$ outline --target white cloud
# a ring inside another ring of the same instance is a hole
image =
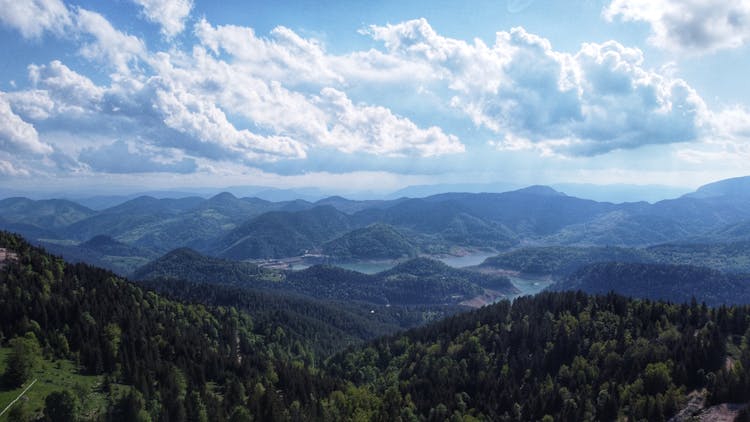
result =
[[[604,17],[610,21],[616,18],[626,21],[640,21],[648,23],[651,27],[650,42],[658,47],[686,53],[696,53],[741,47],[750,40],[750,0],[717,1],[713,0],[614,0],[603,10]]]
[[[242,65],[255,74],[262,73],[266,79],[288,82],[312,82],[316,84],[323,84],[343,81],[342,76],[333,70],[322,44],[313,39],[304,39],[288,28],[281,26],[272,29],[270,38],[257,37],[253,28],[231,25],[221,25],[214,27],[204,19],[195,25],[195,32],[202,44],[216,54],[222,52],[229,54],[235,63]]]
[[[417,19],[393,25],[380,26],[372,25],[362,32],[383,43],[391,55],[410,58],[410,60],[432,65],[432,71],[427,73],[438,79],[448,80],[452,89],[462,92],[480,91],[495,92],[503,81],[503,67],[510,59],[510,51],[489,47],[482,41],[476,38],[472,45],[464,41],[445,37],[438,35],[425,19]]]
[[[519,28],[497,33],[496,43],[490,48],[477,39],[472,44],[438,35],[424,19],[385,26],[371,26],[369,31],[375,39],[382,41],[391,54],[430,64],[455,94],[450,101],[451,105],[467,114],[476,125],[485,127],[503,136],[505,140],[498,143],[501,148],[517,150],[523,146],[539,146],[544,154],[595,155],[618,149],[636,148],[642,145],[697,140],[706,110],[703,100],[683,81],[642,67],[642,52],[612,41],[602,44],[585,44],[576,55],[555,51],[549,41]]]
[[[258,36],[252,28],[228,25],[215,26],[203,19],[193,26],[198,43],[184,48],[172,43],[168,52],[149,51],[141,39],[118,30],[103,15],[78,7],[67,12],[69,33],[60,37],[76,43],[82,57],[113,69],[108,83],[96,83],[58,61],[29,66],[30,88],[4,94],[6,105],[5,125],[25,132],[38,143],[37,148],[59,149],[53,139],[84,137],[92,142],[67,142],[64,151],[97,171],[121,172],[124,167],[103,158],[118,150],[133,163],[143,156],[144,166],[132,166],[135,172],[153,169],[182,172],[234,164],[241,167],[264,166],[292,173],[307,168],[337,171],[352,163],[316,162],[304,167],[293,160],[337,152],[337,158],[350,153],[352,162],[362,159],[372,170],[389,166],[383,157],[431,157],[464,152],[468,148],[450,131],[430,123],[430,111],[440,110],[436,121],[450,121],[455,128],[459,119],[481,128],[479,137],[490,132],[495,148],[506,151],[531,150],[545,156],[589,156],[648,145],[703,140],[720,125],[728,132],[721,137],[736,142],[747,137],[735,115],[711,112],[692,88],[669,71],[645,68],[642,51],[613,42],[585,44],[574,54],[555,50],[549,41],[520,28],[498,33],[492,45],[478,39],[467,41],[441,36],[423,19],[382,26],[371,26],[361,32],[382,43],[381,47],[339,55],[329,53],[321,41],[303,37],[286,27],[277,27],[266,36]],[[166,38],[179,34],[191,8],[158,21]],[[143,6],[144,17],[158,9],[159,1],[133,0]],[[395,97],[401,102],[392,109],[382,104]],[[44,24],[39,31],[55,32],[54,26]],[[169,158],[165,160],[147,161],[149,155]]]
[[[310,95],[288,89],[277,81],[271,80],[252,63],[241,60],[237,62],[221,60],[202,48],[194,48],[192,57],[175,58],[165,54],[160,54],[154,64],[162,78],[187,89],[192,93],[215,103],[228,113],[246,118],[264,130],[304,142],[307,147],[321,146],[332,147],[347,153],[364,152],[377,155],[412,154],[427,156],[461,152],[464,147],[455,136],[445,134],[440,128],[434,127],[422,129],[405,117],[396,116],[387,108],[353,103],[344,92],[330,87],[324,87],[318,95]],[[249,54],[244,48],[229,46],[227,51],[238,51],[239,55]],[[253,31],[246,31],[245,36],[250,37]]]
[[[0,21],[4,24],[19,31],[24,38],[40,38],[47,30],[57,35],[62,35],[67,27],[71,26],[71,19],[67,8],[61,0],[0,0]]]
[[[288,137],[280,136],[265,137],[253,133],[248,130],[238,130],[228,121],[224,112],[213,103],[184,89],[169,87],[165,89],[157,89],[154,105],[161,114],[167,126],[181,132],[189,135],[202,142],[210,144],[218,144],[231,151],[244,155],[246,160],[285,158],[304,158],[305,154],[304,147],[298,142]]]
[[[149,173],[162,172],[186,174],[196,172],[198,166],[195,159],[186,157],[177,150],[156,148],[118,140],[113,143],[99,146],[95,148],[86,148],[81,151],[79,159],[95,171],[110,173]]]
[[[9,161],[4,160],[0,159],[0,175],[11,176],[27,176],[30,174],[29,171],[23,168],[19,168]]]
[[[125,74],[130,73],[130,66],[137,64],[137,60],[145,57],[147,52],[145,45],[139,38],[119,31],[101,14],[79,7],[69,10],[61,0],[0,0],[0,20],[6,25],[17,30],[26,38],[39,38],[47,31],[61,38],[78,40],[80,37],[92,39],[80,47],[79,54],[90,60],[95,60],[105,65],[113,67],[118,73]]]
[[[330,133],[323,141],[323,145],[331,145],[346,153],[361,151],[379,155],[405,155],[414,154],[422,156],[432,156],[464,152],[465,148],[454,135],[447,135],[439,128],[434,126],[423,130],[409,120],[395,115],[387,108],[378,106],[356,105],[342,92],[331,88],[324,88],[317,102],[327,111],[330,121]]]
[[[5,97],[5,93],[0,93],[0,151],[13,153],[32,154],[48,154],[52,152],[52,148],[48,145],[40,141],[38,134],[35,128],[13,112],[8,101]]]
[[[77,10],[76,22],[79,30],[93,38],[93,41],[83,45],[79,53],[89,60],[95,60],[107,65],[111,66],[121,74],[130,74],[131,65],[137,65],[137,60],[146,57],[146,47],[142,40],[134,36],[126,34],[115,29],[107,19],[98,13],[81,8]]]
[[[182,32],[185,26],[185,21],[189,15],[193,7],[193,0],[131,0],[142,7],[144,16],[151,22],[161,25],[161,31],[164,36],[168,38],[172,38]]]

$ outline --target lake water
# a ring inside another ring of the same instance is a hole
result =
[[[347,269],[367,274],[373,274],[390,269],[396,264],[392,261],[374,261],[372,262],[361,262],[349,263],[335,264],[336,266]]]
[[[475,266],[481,264],[486,259],[493,256],[497,256],[497,252],[493,253],[483,252],[484,253],[479,253],[462,256],[448,256],[437,259],[450,266],[456,268],[471,266]]]
[[[396,265],[396,262],[390,261],[369,261],[333,264],[339,267],[367,274],[372,274],[390,269]],[[479,265],[487,258],[496,255],[496,253],[478,253],[462,256],[447,256],[434,258],[450,266],[456,268]],[[294,270],[307,268],[301,265],[292,267]]]
[[[511,299],[517,297],[528,295],[532,295],[536,294],[540,292],[551,284],[553,282],[547,279],[529,278],[524,278],[516,276],[511,276],[510,279],[514,286],[520,290],[520,293],[510,297]]]

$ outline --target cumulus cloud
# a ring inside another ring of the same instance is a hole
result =
[[[24,38],[40,38],[45,32],[49,31],[57,35],[62,35],[65,29],[70,26],[72,22],[67,8],[63,2],[59,0],[28,0],[24,1],[12,0],[0,0],[0,22],[19,31]]]
[[[624,21],[639,21],[648,23],[651,28],[651,36],[649,40],[652,44],[662,48],[689,53],[697,53],[741,47],[750,39],[750,0],[721,1],[703,0],[613,0],[604,10],[603,14],[606,19],[611,20],[618,18]]]
[[[137,37],[116,30],[105,17],[98,13],[79,7],[69,9],[61,0],[32,0],[26,1],[0,0],[0,22],[19,31],[26,38],[40,38],[46,31],[62,38],[82,38],[88,40],[79,48],[79,53],[85,58],[98,61],[105,65],[110,66],[120,73],[128,73],[132,64],[146,56],[147,51],[144,42]]]
[[[363,152],[378,155],[411,154],[427,156],[460,152],[465,149],[456,136],[446,134],[439,127],[421,128],[407,118],[395,115],[388,108],[353,103],[344,92],[330,87],[325,87],[316,95],[309,95],[288,89],[276,80],[267,81],[267,77],[244,59],[244,55],[249,53],[239,45],[226,47],[226,52],[232,51],[239,55],[238,62],[223,60],[217,57],[219,47],[206,42],[215,53],[196,47],[190,60],[178,60],[166,54],[159,55],[156,66],[162,78],[174,85],[185,87],[190,93],[217,104],[230,113],[245,117],[262,129],[303,142],[308,147],[320,146],[331,147],[349,153]],[[253,31],[245,31],[246,38],[250,39]]]
[[[27,176],[30,174],[29,171],[23,168],[19,168],[9,161],[4,160],[0,159],[0,175],[11,176]]]
[[[269,38],[258,37],[252,28],[232,25],[220,25],[215,27],[203,18],[195,26],[195,33],[202,45],[209,49],[214,53],[224,52],[230,55],[234,61],[257,74],[261,69],[268,79],[289,82],[301,81],[319,83],[343,82],[343,78],[330,66],[329,57],[320,43],[313,39],[304,39],[288,28],[280,26],[273,29]]]
[[[146,19],[161,26],[161,32],[166,38],[171,38],[177,35],[183,31],[185,26],[185,21],[189,15],[193,7],[193,0],[131,0],[135,3],[141,6]]]
[[[66,27],[70,34],[59,32],[60,37],[75,43],[81,56],[112,71],[107,82],[77,72],[59,61],[28,66],[30,87],[3,94],[0,112],[1,148],[25,148],[38,154],[55,154],[51,134],[81,135],[94,142],[78,145],[68,141],[64,152],[92,170],[104,172],[188,172],[229,164],[247,167],[267,166],[302,171],[301,158],[318,157],[309,167],[339,165],[318,158],[328,153],[382,170],[385,157],[447,157],[471,149],[450,131],[431,122],[431,109],[443,113],[436,122],[461,121],[491,134],[495,148],[508,151],[535,150],[544,155],[589,156],[648,145],[702,140],[725,115],[711,112],[690,85],[667,72],[645,68],[642,51],[613,42],[585,44],[575,53],[556,51],[548,40],[519,28],[497,33],[494,43],[441,36],[423,19],[366,28],[360,31],[377,42],[376,48],[339,55],[328,52],[323,43],[280,26],[262,37],[249,27],[212,24],[203,18],[194,25],[195,46],[170,45],[169,51],[149,51],[143,40],[117,29],[101,14],[78,7],[67,9],[61,4],[59,24],[41,24],[28,37]],[[144,17],[161,25],[162,34],[169,39],[182,31],[193,2],[157,0],[132,0],[142,6]],[[1,21],[27,36],[21,23],[0,10]],[[390,97],[404,101],[391,109],[375,98]],[[37,0],[30,4],[53,11],[55,2]],[[744,137],[740,123],[729,136]],[[124,156],[121,163],[106,159],[107,154]],[[158,16],[158,9],[184,5]],[[404,104],[406,98],[418,104],[415,110]],[[80,168],[66,161],[65,168]]]
[[[155,108],[161,112],[165,124],[169,127],[186,134],[203,143],[212,144],[222,147],[226,150],[244,155],[246,160],[273,159],[281,157],[290,158],[304,158],[305,154],[303,145],[289,137],[279,136],[273,136],[267,137],[255,134],[245,129],[239,130],[227,120],[225,113],[212,102],[205,99],[186,90],[173,87],[169,87],[165,89],[157,89],[154,104]]]
[[[98,13],[79,8],[77,12],[76,20],[78,29],[84,34],[88,35],[92,40],[81,47],[80,52],[85,58],[98,61],[111,66],[123,75],[130,72],[131,66],[135,61],[146,56],[146,48],[144,42],[133,35],[129,35],[115,29],[105,17]]]
[[[149,149],[148,148],[139,150],[137,145],[129,144],[120,140],[111,144],[93,148],[85,148],[80,152],[79,160],[88,165],[95,171],[110,173],[144,173],[163,172],[187,174],[195,172],[198,167],[195,159],[186,157],[174,158],[180,155],[177,151],[169,151]]]
[[[476,125],[483,126],[503,136],[496,144],[499,148],[517,150],[525,146],[541,146],[544,152],[568,155],[597,155],[617,149],[635,148],[642,145],[697,140],[706,110],[704,102],[686,82],[644,68],[641,50],[625,47],[613,41],[602,44],[585,44],[577,54],[556,52],[549,41],[519,28],[497,34],[495,45],[489,47],[477,39],[471,43],[439,36],[423,18],[394,25],[370,27],[369,32],[376,39],[382,41],[390,53],[429,63],[454,93],[450,104],[467,114]]]
[[[27,92],[31,93],[31,97],[38,99],[37,109],[47,114],[81,114],[95,111],[103,98],[105,90],[95,84],[88,78],[72,70],[56,59],[47,65],[32,65],[28,67],[30,81],[35,89]],[[33,103],[30,98],[29,104]]]
[[[463,152],[465,148],[455,135],[447,135],[439,128],[434,126],[423,130],[409,120],[393,114],[388,108],[376,106],[356,105],[342,92],[329,87],[322,90],[318,101],[328,113],[331,122],[329,135],[324,139],[324,144],[331,145],[344,152],[362,151],[380,155],[391,155],[414,154],[422,156],[433,156],[442,154]]]
[[[4,93],[0,93],[0,151],[12,153],[34,154],[38,155],[52,153],[52,147],[40,141],[38,134],[34,126],[24,121],[21,117],[14,113]]]

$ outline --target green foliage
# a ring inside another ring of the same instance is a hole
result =
[[[222,257],[233,259],[264,258],[280,258],[294,256],[299,256],[344,233],[352,228],[351,217],[328,205],[295,212],[270,212],[253,219],[233,230],[220,240],[215,251]]]
[[[417,255],[418,250],[407,238],[392,227],[385,224],[374,224],[365,228],[353,230],[340,237],[326,243],[322,247],[323,253],[335,259],[343,260],[360,259],[395,259],[407,257],[411,258]]]
[[[0,201],[0,213],[5,221],[12,223],[22,223],[42,228],[57,229],[66,226],[94,215],[94,211],[73,202],[65,200],[57,199],[44,200],[36,201],[25,198],[7,198]]]
[[[385,398],[390,396],[401,410],[411,401],[414,414],[423,419],[472,418],[483,420],[667,420],[682,406],[687,391],[709,387],[712,402],[744,402],[750,398],[749,378],[741,368],[750,357],[750,351],[730,371],[725,364],[727,339],[745,335],[749,328],[750,306],[712,309],[694,303],[681,305],[634,300],[615,295],[590,296],[580,293],[543,293],[536,296],[516,299],[513,303],[503,302],[469,313],[453,316],[442,321],[339,354],[329,362],[328,370],[333,375],[347,379],[383,400],[362,406],[393,417]],[[328,412],[357,412],[350,401],[331,395]]]
[[[46,421],[53,422],[74,422],[78,420],[78,404],[74,395],[70,391],[64,390],[54,392],[48,395],[45,400],[44,415]]]
[[[747,282],[747,277],[722,273],[708,268],[682,265],[623,263],[600,263],[583,267],[565,279],[551,286],[551,290],[580,290],[594,294],[601,294],[613,291],[624,295],[643,298],[668,300],[678,302],[689,302],[693,297],[714,307],[723,304],[741,304],[750,302],[750,286]]]
[[[564,276],[569,274],[581,267],[589,264],[603,262],[651,262],[650,255],[640,250],[614,247],[584,247],[550,246],[548,247],[535,247],[523,248],[503,253],[497,256],[486,259],[482,266],[486,267],[507,269],[532,274],[551,274]]]
[[[15,404],[7,413],[7,420],[17,422],[28,422],[32,420],[32,416],[25,401],[20,401],[20,403]]]
[[[256,265],[250,263],[233,261],[205,256],[189,248],[181,248],[172,251],[136,270],[133,274],[133,278],[141,280],[161,278],[182,279],[202,283],[218,283],[248,287],[253,287],[273,276],[264,272]]]
[[[374,304],[423,305],[455,304],[482,293],[484,288],[490,288],[511,294],[516,292],[508,277],[489,275],[450,267],[438,261],[425,258],[417,258],[400,264],[390,270],[377,274],[369,275],[332,266],[315,266],[299,271],[272,272],[262,270],[252,264],[207,257],[189,249],[181,249],[172,252],[136,271],[135,276],[140,279],[181,279],[198,283],[229,284],[245,288],[256,288],[295,293],[320,299],[368,302]]]
[[[207,305],[233,307],[249,313],[257,327],[264,327],[263,336],[270,339],[278,328],[283,328],[288,342],[292,347],[290,351],[293,357],[308,364],[319,364],[332,353],[352,345],[381,336],[393,334],[402,329],[411,328],[460,311],[459,306],[441,305],[407,306],[388,306],[357,302],[326,301],[219,284],[192,283],[185,281],[157,279],[140,283],[149,289],[153,289],[171,298],[188,302],[199,302]]]
[[[84,265],[58,265],[57,260],[11,235],[0,233],[0,247],[12,247],[19,257],[18,261],[6,265],[0,273],[0,332],[11,337],[33,330],[42,348],[50,356],[74,355],[84,373],[103,375],[102,389],[109,393],[114,382],[131,385],[142,394],[150,418],[161,420],[181,420],[188,417],[201,420],[204,413],[212,420],[227,418],[228,409],[222,406],[222,399],[208,390],[209,383],[222,387],[232,380],[264,387],[255,404],[252,413],[274,415],[297,400],[302,414],[316,415],[313,397],[325,395],[336,387],[337,383],[321,377],[292,357],[295,347],[286,336],[263,338],[277,325],[256,324],[245,314],[232,307],[208,307],[172,301],[115,277],[112,273]],[[61,347],[60,334],[66,338],[67,348]],[[204,404],[192,400],[196,393]]]
[[[2,379],[4,385],[9,388],[18,388],[31,378],[32,371],[40,356],[40,348],[37,340],[34,334],[30,332],[23,337],[17,337],[10,340],[9,345],[11,350],[6,359],[5,370]]]

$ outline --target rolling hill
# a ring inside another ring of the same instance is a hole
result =
[[[734,275],[726,274],[709,268],[684,265],[625,263],[608,262],[592,264],[581,268],[563,280],[549,287],[552,290],[579,290],[592,294],[604,294],[612,292],[632,297],[660,300],[666,300],[679,303],[687,303],[694,299],[712,306],[750,303],[750,276]]]
[[[368,302],[379,305],[393,304],[404,305],[429,305],[456,304],[483,293],[483,289],[487,288],[507,294],[515,294],[516,290],[507,277],[487,275],[465,270],[452,268],[438,261],[424,258],[413,259],[400,264],[390,270],[381,273],[370,275],[327,265],[318,265],[299,271],[262,270],[252,264],[208,257],[186,249],[179,249],[159,258],[134,272],[134,278],[139,280],[160,279],[177,279],[206,284],[223,284],[281,292],[286,292],[318,299]]]
[[[377,223],[367,227],[353,230],[340,237],[324,243],[321,249],[323,254],[337,260],[360,260],[408,258],[415,257],[419,250],[408,238],[389,225]]]
[[[178,199],[139,197],[100,211],[94,211],[65,200],[34,201],[22,198],[11,198],[0,201],[0,226],[25,234],[34,240],[64,245],[78,244],[99,235],[105,235],[127,245],[161,253],[186,246],[202,253],[238,260],[292,257],[307,253],[339,255],[348,259],[378,259],[413,254],[412,249],[425,254],[443,254],[475,249],[505,250],[519,245],[628,246],[646,247],[658,244],[736,242],[750,239],[745,226],[750,219],[750,196],[745,193],[746,179],[730,179],[699,188],[694,194],[650,204],[645,202],[614,204],[571,197],[546,186],[535,186],[504,193],[449,193],[414,199],[358,201],[333,196],[314,203],[303,200],[272,202],[255,198],[238,198],[225,192],[208,199],[193,197]],[[394,232],[382,229],[383,225],[390,226]],[[366,229],[374,225],[380,229]]]

